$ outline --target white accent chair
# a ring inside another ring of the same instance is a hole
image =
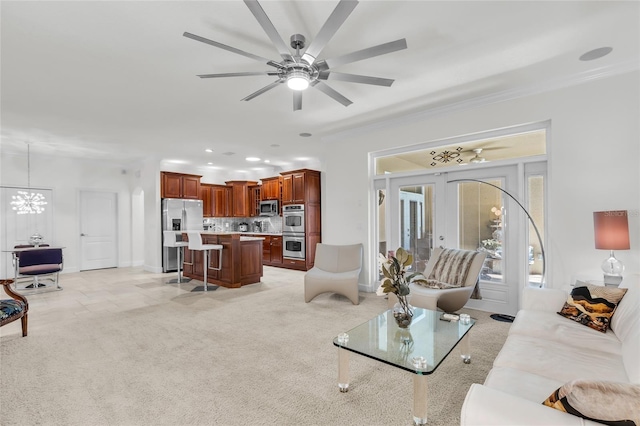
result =
[[[188,242],[184,241],[178,241],[177,238],[178,234],[181,234],[181,231],[177,231],[163,230],[163,246],[177,249],[177,259],[178,279],[172,279],[166,282],[167,284],[184,283],[191,281],[191,278],[184,278],[182,275],[182,262],[184,258],[184,252],[183,254],[184,247],[188,247]]]
[[[327,292],[332,292],[345,296],[355,305],[359,305],[358,279],[362,266],[363,244],[345,245],[333,245],[318,243],[316,249],[314,267],[305,273],[304,282],[304,290],[305,302],[309,302],[319,294]]]
[[[464,307],[472,295],[486,256],[486,252],[478,252],[473,260],[468,266],[466,273],[466,278],[461,286],[457,288],[437,289],[427,288],[415,283],[410,283],[411,305],[413,306],[433,310],[440,310],[449,313],[455,312]],[[435,247],[422,275],[429,279],[441,253],[445,250],[441,248]]]
[[[218,268],[210,268],[217,271],[222,270],[222,254],[223,246],[218,244],[203,244],[200,232],[187,232],[188,238],[188,249],[193,250],[204,251],[203,267],[204,271],[204,284],[202,289],[205,293],[208,289],[208,272],[210,261],[210,250],[219,250],[219,259]],[[191,291],[201,291],[200,287],[196,287]]]

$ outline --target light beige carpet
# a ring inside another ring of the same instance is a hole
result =
[[[264,282],[235,290],[222,289],[204,294],[183,293],[162,304],[118,313],[98,313],[85,320],[38,327],[25,338],[13,334],[0,338],[0,423],[5,425],[403,425],[411,423],[412,375],[395,368],[352,353],[350,366],[350,392],[342,394],[337,389],[337,349],[331,342],[335,336],[371,318],[386,309],[386,301],[374,294],[361,294],[361,304],[355,307],[344,297],[328,294],[321,295],[308,304],[304,304],[302,283]],[[429,423],[433,425],[457,425],[464,396],[472,382],[482,383],[506,337],[509,324],[491,320],[488,313],[464,310],[479,320],[471,332],[472,364],[462,364],[456,349],[429,378]]]

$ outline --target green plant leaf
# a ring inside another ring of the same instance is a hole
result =
[[[397,260],[401,265],[405,265],[405,263],[408,258],[409,254],[401,247],[396,250],[396,256]]]
[[[408,267],[408,266],[412,265],[413,261],[413,257],[412,254],[409,253],[407,259],[404,263],[404,266]]]
[[[385,265],[382,269],[383,274],[386,278],[391,279],[393,278],[390,272]]]

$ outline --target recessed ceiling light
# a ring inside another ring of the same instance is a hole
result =
[[[304,133],[300,133],[299,136],[304,137],[309,137],[313,135],[311,133],[303,132]]]
[[[214,164],[211,162],[206,163],[209,165],[210,165]]]
[[[210,153],[214,152],[213,151],[212,149],[205,149],[205,152]]]
[[[256,162],[262,160],[258,157],[246,157],[245,160],[248,161],[252,162]]]
[[[297,161],[306,161],[310,159],[307,157],[299,157],[294,159]]]
[[[265,161],[264,159],[264,163],[270,163],[270,160],[266,159]]]
[[[584,61],[589,61],[593,60],[598,59],[607,55],[613,50],[611,47],[602,47],[587,52],[580,56],[579,60]]]

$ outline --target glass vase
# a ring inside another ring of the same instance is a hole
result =
[[[408,328],[412,322],[413,314],[413,307],[409,304],[410,295],[403,296],[397,296],[398,301],[394,306],[392,311],[393,315],[398,327],[403,328]]]

